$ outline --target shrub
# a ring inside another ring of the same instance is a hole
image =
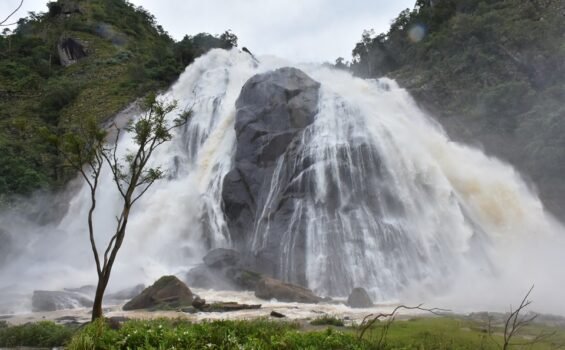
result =
[[[343,327],[345,325],[344,324],[343,320],[335,316],[328,315],[324,315],[315,319],[310,322],[311,325],[326,325],[339,327]]]
[[[0,347],[14,347],[18,346],[41,347],[55,347],[64,345],[70,340],[74,332],[74,329],[70,327],[56,324],[52,322],[44,321],[43,322],[33,323],[22,325],[8,327],[6,324],[0,326]]]

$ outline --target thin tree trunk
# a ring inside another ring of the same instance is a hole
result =
[[[100,278],[99,278],[97,287],[94,301],[92,311],[92,321],[103,317],[103,310],[102,308],[103,298],[109,279],[109,272],[104,271]]]

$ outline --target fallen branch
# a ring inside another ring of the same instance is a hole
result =
[[[393,311],[389,313],[370,314],[364,317],[364,318],[360,325],[360,331],[358,337],[361,340],[368,329],[374,325],[378,321],[382,319],[387,319],[387,321],[383,327],[379,340],[377,344],[377,349],[381,348],[385,340],[391,325],[394,321],[397,315],[400,310],[419,310],[431,313],[437,315],[441,312],[449,312],[450,310],[435,308],[427,308],[423,307],[423,304],[420,304],[416,306],[412,306],[400,305],[395,307]]]

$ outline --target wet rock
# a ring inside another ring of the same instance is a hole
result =
[[[368,308],[374,306],[371,299],[367,292],[364,288],[358,288],[353,289],[349,296],[347,301],[347,305],[353,308]]]
[[[280,198],[274,198],[269,216],[271,227],[276,233],[269,236],[260,252],[251,251],[251,234],[258,225],[258,211],[264,209],[278,159],[295,148],[305,128],[313,123],[318,107],[318,96],[320,84],[298,69],[286,67],[262,74],[255,75],[246,82],[236,103],[236,119],[235,126],[237,145],[233,169],[224,177],[222,194],[225,215],[232,240],[243,251],[246,258],[251,256],[262,258],[246,268],[271,276],[278,277],[281,258],[281,240],[294,211],[294,204],[291,186],[286,186],[293,182],[291,178],[281,179],[280,188],[290,188],[290,193],[281,193]],[[292,258],[297,274],[292,280],[301,283],[305,282],[304,267],[303,239],[295,239],[298,254]],[[288,173],[294,173],[290,168],[292,162],[288,162]]]
[[[223,274],[230,282],[233,285],[239,290],[245,290],[254,291],[259,281],[264,277],[262,274],[252,271],[241,268],[234,267],[224,270]]]
[[[190,306],[193,300],[193,296],[191,291],[184,283],[174,276],[163,276],[151,286],[145,289],[142,293],[135,297],[123,306],[123,310],[152,309],[163,309],[176,308],[184,306]]]
[[[236,250],[221,248],[217,248],[219,249],[214,249],[208,252],[206,256],[203,258],[204,264],[208,267],[222,269],[220,268],[233,267],[238,266],[241,260],[241,256]]]
[[[207,304],[200,308],[199,310],[203,312],[230,312],[243,310],[247,310],[260,309],[262,305],[258,304],[240,304],[236,302],[219,302],[217,303]]]
[[[206,303],[205,299],[203,299],[198,296],[196,296],[193,300],[192,305],[194,308],[199,309],[203,308],[206,304]]]
[[[32,312],[44,312],[87,307],[92,307],[94,301],[82,294],[68,291],[43,291],[39,290],[33,292],[32,301]]]
[[[275,311],[271,311],[270,315],[271,317],[280,318],[284,318],[287,316],[283,314]]]
[[[319,303],[322,299],[314,294],[311,290],[303,287],[271,278],[262,278],[257,285],[255,292],[255,296],[259,298],[268,300],[273,299],[280,301],[306,303]]]

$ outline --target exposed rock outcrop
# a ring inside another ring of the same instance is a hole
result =
[[[314,121],[318,106],[319,84],[297,68],[282,68],[277,70],[254,76],[246,82],[236,103],[236,120],[235,125],[237,144],[234,167],[224,178],[223,193],[224,210],[232,239],[241,251],[249,252],[251,237],[257,224],[259,210],[269,210],[271,230],[284,232],[291,221],[294,203],[291,199],[294,194],[292,188],[274,201],[278,204],[276,208],[264,208],[277,162],[281,156],[292,153],[304,129]],[[281,255],[281,235],[271,235],[261,251],[255,252],[245,258],[254,258],[253,268],[268,275],[278,277]],[[304,257],[295,257],[296,271],[303,271]],[[294,174],[285,179],[280,179],[279,185],[283,187],[291,184]],[[298,273],[291,281],[305,285],[305,278]],[[304,245],[303,237],[295,243],[299,248]],[[288,174],[293,163],[284,161],[283,167],[289,167]]]
[[[353,289],[349,296],[347,301],[347,305],[353,308],[368,308],[373,306],[373,302],[365,289],[359,287]]]
[[[271,278],[263,278],[258,282],[255,292],[255,296],[259,298],[268,300],[273,299],[280,301],[306,303],[317,303],[323,300],[317,296],[309,289],[296,285],[284,282]]]
[[[176,308],[184,306],[191,306],[193,300],[193,296],[191,291],[184,283],[174,276],[163,276],[151,286],[145,289],[142,293],[135,297],[123,306],[123,310],[150,309],[159,309]]]
[[[79,60],[87,56],[87,51],[86,44],[82,42],[78,39],[70,37],[62,36],[59,40],[57,47],[60,62],[62,66],[66,67],[75,63]]]

